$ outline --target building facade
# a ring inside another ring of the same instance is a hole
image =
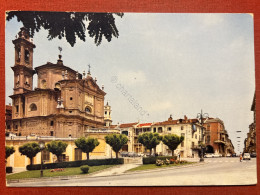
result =
[[[253,124],[252,122],[249,126],[249,133],[248,131],[247,136],[244,142],[244,148],[243,152],[246,153],[255,153],[256,151],[256,114],[255,109],[256,111],[255,107],[256,103],[256,96],[254,93],[253,103],[252,101],[251,111],[253,111]]]
[[[97,128],[105,126],[104,115],[104,98],[106,94],[98,85],[95,78],[93,79],[89,70],[87,74],[81,74],[67,66],[64,65],[60,54],[58,60],[55,64],[48,62],[46,64],[33,68],[33,51],[36,47],[32,42],[25,28],[21,28],[17,38],[13,42],[15,49],[15,62],[12,68],[14,72],[14,88],[13,95],[9,96],[12,98],[12,118],[9,131],[19,136],[27,136],[31,135],[63,137],[80,137],[84,135],[84,131],[88,128]],[[33,77],[36,73],[38,82],[37,87],[33,89]],[[107,114],[107,120],[112,122],[109,110],[109,117]]]
[[[218,118],[208,118],[204,120],[204,125],[205,133],[204,131],[205,137],[206,153],[213,153],[220,154],[223,156],[225,156],[229,154],[233,154],[234,152],[234,147],[229,137],[227,130],[225,129],[224,122]]]

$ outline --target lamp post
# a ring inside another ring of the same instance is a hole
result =
[[[204,129],[203,125],[204,123],[203,118],[208,118],[208,114],[207,113],[203,113],[202,109],[201,111],[202,112],[197,114],[197,118],[200,120],[201,128],[201,139],[200,141],[201,145],[201,149],[200,162],[204,162],[203,153],[203,129]]]
[[[40,141],[39,144],[41,152],[41,168],[40,177],[43,177],[43,153],[42,152],[45,147],[45,143],[42,141]]]

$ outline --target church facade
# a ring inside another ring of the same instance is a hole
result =
[[[22,28],[13,42],[15,50],[15,62],[12,68],[14,75],[14,84],[12,99],[12,118],[9,132],[19,136],[23,136],[34,135],[38,136],[73,137],[79,137],[84,136],[84,132],[89,128],[97,128],[104,127],[107,121],[104,120],[104,98],[106,94],[103,89],[98,86],[96,80],[91,77],[90,70],[86,73],[81,74],[67,66],[64,65],[60,54],[59,58],[55,64],[49,62],[34,69],[33,64],[33,51],[36,46],[32,42],[26,29]],[[33,88],[33,76],[37,75],[37,87]],[[110,109],[106,108],[107,113],[109,109],[108,121],[111,122]]]

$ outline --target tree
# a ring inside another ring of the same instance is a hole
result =
[[[115,153],[116,153],[116,158],[118,158],[118,153],[121,149],[123,146],[123,145],[127,144],[128,140],[127,136],[123,134],[111,134],[106,136],[105,135],[105,139],[106,143],[110,145]]]
[[[75,142],[76,146],[80,149],[83,150],[81,151],[87,154],[87,160],[89,160],[89,153],[93,151],[99,144],[99,142],[97,138],[93,138],[89,137],[88,138],[82,137],[75,140]]]
[[[168,134],[170,135],[165,135],[162,140],[162,141],[172,152],[172,156],[174,156],[174,151],[178,146],[184,139],[184,137],[183,136],[179,136],[174,134]]]
[[[160,142],[162,140],[162,136],[161,136],[157,133],[144,133],[138,136],[138,142],[144,145],[146,148],[150,150],[150,156],[152,152],[152,148],[156,148],[156,147]]]
[[[120,16],[122,18],[124,13],[95,13],[73,12],[53,12],[31,11],[11,11],[7,13],[7,21],[9,21],[16,16],[18,21],[18,22],[22,22],[24,27],[28,29],[31,37],[42,28],[48,30],[48,34],[47,38],[50,40],[57,37],[61,40],[64,36],[68,43],[73,47],[76,42],[77,37],[81,40],[85,42],[86,41],[86,37],[85,33],[86,29],[86,24],[88,25],[87,28],[89,36],[94,39],[94,41],[97,46],[101,44],[103,35],[108,42],[110,42],[113,36],[118,38],[119,32],[115,24],[115,20],[114,15]]]
[[[63,153],[65,152],[68,145],[67,143],[60,141],[51,141],[51,142],[47,144],[47,150],[53,154],[56,155],[58,162],[60,162],[60,158],[62,154]]]
[[[15,152],[15,150],[13,146],[5,146],[5,159],[6,159]]]
[[[35,142],[31,142],[33,143],[27,143],[19,147],[19,153],[20,151],[21,155],[23,155],[27,156],[30,160],[30,165],[34,164],[33,163],[33,157],[35,157],[38,152],[40,152],[41,149],[40,148],[39,144]]]

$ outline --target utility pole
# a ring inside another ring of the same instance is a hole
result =
[[[201,113],[199,113],[198,112],[197,117],[200,121],[201,127],[201,141],[200,139],[201,149],[200,162],[204,162],[203,151],[203,134],[204,126],[203,128],[204,123],[203,118],[208,118],[208,114],[207,113],[203,113],[202,109],[201,108]]]

